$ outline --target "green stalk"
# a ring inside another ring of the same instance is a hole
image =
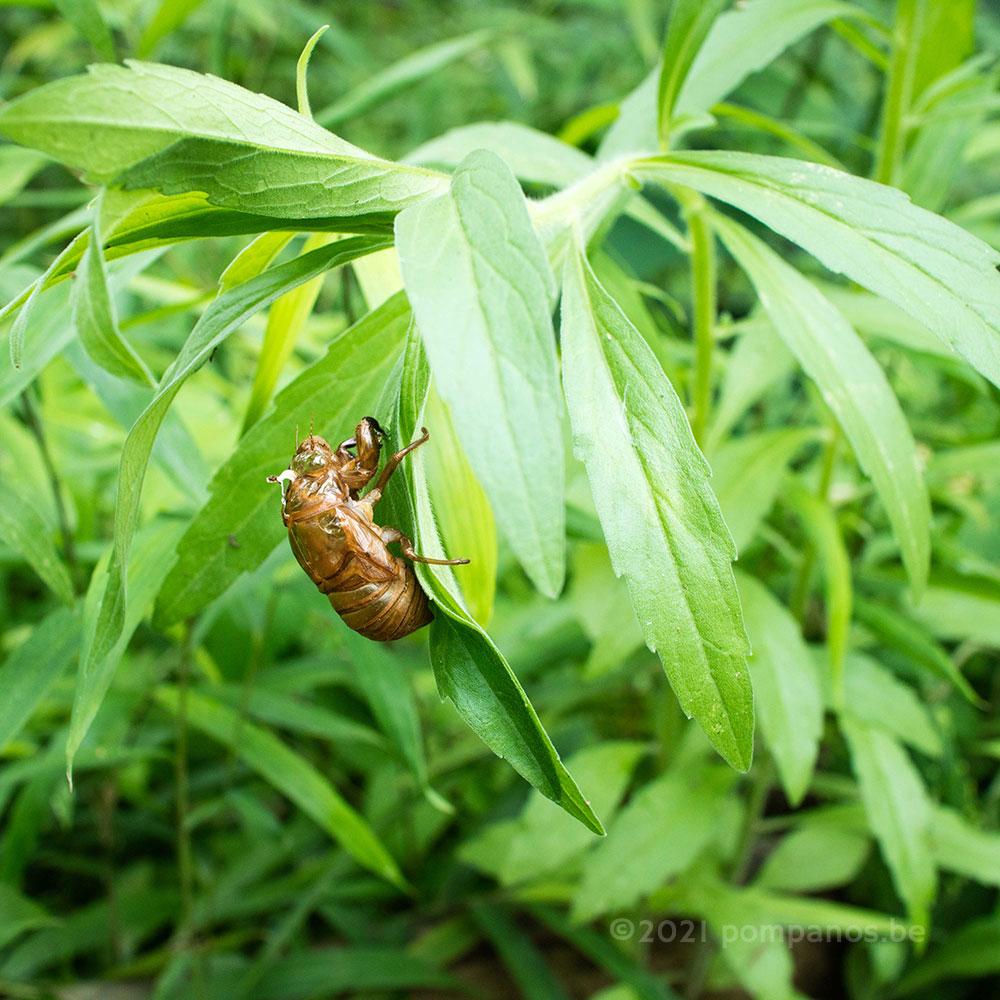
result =
[[[692,277],[691,289],[693,308],[692,320],[696,350],[692,429],[697,443],[701,445],[708,422],[711,403],[711,373],[713,342],[713,330],[717,312],[716,286],[717,276],[714,235],[705,218],[703,209],[699,207],[689,213],[688,222],[692,251],[691,259]]]
[[[917,34],[917,21],[923,16],[923,0],[898,0],[886,91],[883,109],[879,143],[874,170],[874,179],[883,184],[893,184],[902,158],[906,135],[905,118],[912,102],[915,72],[918,55],[917,47],[913,42]]]

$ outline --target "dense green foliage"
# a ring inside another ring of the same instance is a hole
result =
[[[1000,975],[1000,724],[1000,202],[1000,16],[972,0],[775,0],[563,5],[450,4],[448,34],[432,4],[354,5],[333,13],[304,2],[60,0],[0,7],[0,303],[0,568],[0,995],[69,997],[81,983],[129,997],[312,998],[348,993],[635,997],[976,996]],[[430,428],[376,510],[431,556],[470,556],[468,567],[416,567],[436,613],[429,629],[385,647],[350,633],[291,558],[273,484],[307,425],[338,443],[370,412],[399,446]]]

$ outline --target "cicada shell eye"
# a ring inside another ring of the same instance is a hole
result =
[[[328,443],[321,437],[314,435],[309,435],[298,447],[291,463],[292,469],[297,475],[304,475],[321,471],[333,462],[333,452]]]

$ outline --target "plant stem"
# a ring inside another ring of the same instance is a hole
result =
[[[817,555],[815,545],[810,541],[805,549],[799,571],[789,604],[790,610],[801,625],[803,621],[806,602]],[[840,442],[841,433],[839,425],[833,421],[829,439],[824,449],[819,483],[816,492],[817,497],[824,502],[827,500],[834,470],[837,450]]]
[[[30,390],[26,389],[21,396],[25,422],[37,442],[41,458],[49,479],[56,507],[65,560],[69,568],[71,578],[76,590],[79,574],[79,566],[76,555],[73,535],[62,496],[61,481],[47,445],[43,427]]]
[[[716,261],[714,236],[702,210],[698,208],[689,213],[688,222],[692,248],[692,292],[693,312],[692,319],[696,350],[692,429],[697,443],[702,444],[711,405],[711,372],[713,341],[713,330],[717,312],[716,289]]]
[[[895,27],[893,33],[887,85],[883,109],[879,143],[874,170],[874,180],[884,184],[892,184],[895,179],[905,143],[905,117],[912,101],[918,47],[915,43],[917,20],[920,16],[918,0],[898,0]]]
[[[193,928],[194,897],[193,888],[193,867],[189,821],[190,810],[187,745],[187,702],[193,642],[193,623],[189,619],[185,624],[185,631],[177,673],[178,703],[176,718],[176,739],[174,761],[176,806],[175,811],[177,854],[182,906],[181,923],[175,937],[175,948],[179,953],[187,949]]]

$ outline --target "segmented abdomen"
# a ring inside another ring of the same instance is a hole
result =
[[[318,584],[320,590],[326,593],[332,606],[350,628],[371,640],[388,641],[401,638],[428,624],[433,618],[426,596],[416,578],[413,567],[400,561],[400,572],[390,580],[367,583],[348,591],[329,591],[327,580]]]

